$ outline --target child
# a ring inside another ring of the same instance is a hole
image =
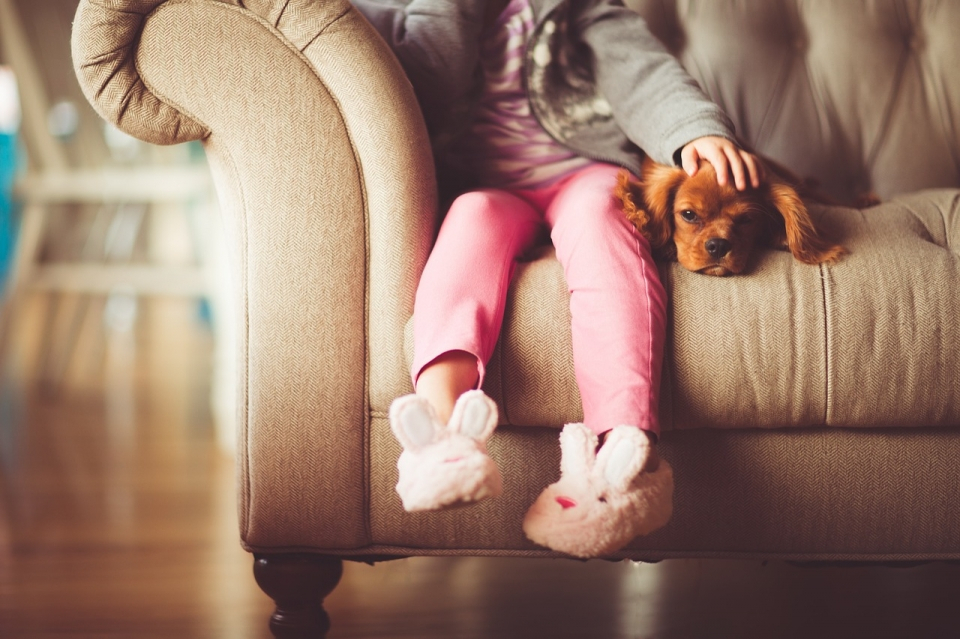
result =
[[[407,510],[430,510],[468,503],[499,494],[501,478],[483,445],[497,423],[496,405],[479,390],[501,326],[507,289],[518,258],[535,245],[543,230],[548,228],[570,291],[575,374],[582,399],[585,427],[568,426],[562,435],[564,480],[590,469],[569,460],[567,447],[586,446],[611,468],[637,462],[635,479],[618,483],[600,496],[609,515],[566,524],[562,516],[577,500],[548,488],[525,518],[524,529],[535,542],[582,557],[607,554],[665,522],[671,511],[672,473],[654,452],[658,435],[657,404],[665,329],[666,297],[646,240],[626,221],[612,196],[620,167],[640,173],[641,149],[659,162],[680,164],[692,176],[702,160],[713,164],[721,184],[732,177],[738,190],[759,186],[762,175],[756,158],[738,147],[730,121],[650,33],[641,17],[616,0],[353,0],[392,47],[413,84],[431,134],[442,191],[454,196],[419,284],[414,309],[415,356],[412,373],[416,394],[397,399],[391,407],[391,427],[404,445],[397,489]],[[590,483],[586,475],[571,480]]]

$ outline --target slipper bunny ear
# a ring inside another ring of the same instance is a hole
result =
[[[579,423],[565,424],[560,436],[561,456],[561,477],[566,475],[585,477],[589,474],[594,464],[598,440],[596,435],[583,424]]]
[[[611,487],[618,491],[626,491],[635,478],[643,471],[650,454],[650,445],[647,436],[638,428],[630,426],[618,426],[611,431],[596,457],[595,472],[603,477]]]
[[[451,432],[459,433],[478,442],[484,442],[491,436],[497,425],[498,419],[498,412],[495,402],[480,390],[472,390],[464,393],[458,398],[455,404],[448,427]]]
[[[442,428],[431,405],[426,400],[414,394],[410,394],[396,399],[392,403],[390,409],[390,419],[391,429],[405,450],[419,451],[438,440],[442,432]]]

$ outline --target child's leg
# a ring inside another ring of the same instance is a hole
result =
[[[496,404],[477,389],[482,382],[484,367],[496,342],[502,320],[506,294],[517,256],[533,243],[543,218],[527,202],[505,192],[482,191],[463,195],[455,201],[447,215],[420,282],[414,309],[415,350],[413,377],[417,393],[396,399],[390,409],[390,427],[405,448],[398,461],[399,476],[397,490],[407,511],[430,510],[471,503],[499,494],[503,486],[499,471],[486,452],[485,442],[497,425]]]
[[[665,294],[647,243],[624,217],[613,196],[618,168],[600,165],[586,169],[563,183],[545,212],[570,291],[575,374],[582,397],[586,424],[567,424],[561,436],[561,478],[543,491],[525,515],[523,528],[528,538],[549,548],[581,557],[603,556],[620,549],[636,536],[646,534],[666,524],[672,513],[673,480],[670,465],[655,458],[654,442],[658,433],[657,402],[665,328]],[[611,433],[597,451],[598,434]]]
[[[445,218],[419,284],[414,309],[414,335],[415,353],[412,372],[417,392],[428,400],[444,424],[449,419],[455,401],[463,392],[482,385],[485,366],[497,341],[502,321],[507,290],[518,256],[531,247],[543,225],[541,214],[526,201],[504,191],[484,190],[465,194],[455,200]]]
[[[607,165],[599,165],[586,169],[567,181],[547,208],[546,216],[571,295],[572,334],[575,370],[584,410],[585,424],[598,435],[618,425],[635,425],[649,432],[654,440],[659,432],[657,409],[666,320],[666,296],[647,242],[625,218],[613,196],[618,168]]]

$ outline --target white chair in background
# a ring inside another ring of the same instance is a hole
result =
[[[51,111],[41,74],[13,0],[0,0],[0,59],[11,65],[17,78],[22,109],[22,134],[30,154],[28,171],[15,184],[15,196],[22,205],[21,224],[4,299],[0,303],[0,356],[18,303],[28,291],[80,294],[88,300],[91,295],[106,296],[105,323],[133,322],[138,295],[175,295],[209,299],[213,310],[215,355],[212,406],[219,441],[227,450],[234,448],[234,367],[231,353],[234,331],[228,324],[231,313],[220,310],[230,304],[225,254],[221,246],[216,200],[207,166],[202,162],[164,166],[118,162],[116,166],[73,167],[58,137],[72,134],[69,102]],[[193,259],[187,263],[129,262],[137,236],[148,211],[156,215],[189,213],[192,217]],[[55,216],[84,205],[98,208],[78,260],[49,262],[40,259],[43,243],[48,232],[57,227]],[[118,151],[113,157],[122,156],[124,135],[108,128]],[[69,336],[65,354],[58,355],[61,362],[69,356]],[[82,317],[70,323],[76,328]],[[53,336],[46,335],[48,349]],[[51,367],[63,369],[63,363]]]

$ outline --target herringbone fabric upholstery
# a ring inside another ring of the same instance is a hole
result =
[[[677,489],[674,522],[628,551],[633,556],[775,556],[808,559],[892,559],[959,558],[960,487],[955,469],[960,437],[960,375],[956,354],[960,338],[960,198],[958,44],[952,30],[957,4],[930,0],[837,3],[753,0],[704,3],[635,0],[660,35],[733,118],[747,141],[841,196],[873,190],[894,200],[872,210],[815,209],[853,251],[840,265],[822,268],[799,265],[785,253],[767,252],[751,275],[720,280],[662,265],[671,301],[662,412],[663,454],[675,466]],[[160,144],[203,139],[217,183],[232,251],[240,328],[239,493],[242,543],[258,551],[306,550],[339,554],[545,554],[524,540],[519,526],[525,508],[558,473],[556,427],[582,416],[572,372],[566,285],[550,248],[519,268],[510,290],[503,334],[488,368],[487,389],[500,405],[503,426],[489,445],[506,479],[504,497],[469,509],[413,516],[403,513],[393,489],[399,450],[384,419],[391,399],[409,390],[409,339],[404,337],[417,281],[437,225],[435,186],[429,147],[413,94],[385,44],[344,0],[81,0],[74,32],[75,65],[83,88],[100,113],[134,135]],[[955,189],[905,195],[926,186]]]

